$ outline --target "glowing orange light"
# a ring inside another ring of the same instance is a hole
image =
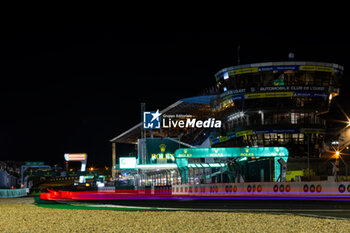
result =
[[[339,158],[340,154],[340,151],[337,151],[335,152],[336,158]]]

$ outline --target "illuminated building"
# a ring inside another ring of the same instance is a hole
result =
[[[211,106],[215,113],[216,117],[223,120],[223,126],[221,130],[216,132],[216,136],[211,140],[214,147],[243,146],[284,146],[290,151],[290,157],[304,157],[309,138],[310,157],[318,157],[323,143],[325,131],[325,120],[321,118],[321,114],[328,113],[331,101],[339,94],[339,81],[343,72],[343,67],[336,64],[316,62],[296,61],[280,62],[259,63],[229,67],[221,70],[215,75],[219,92],[218,98],[213,101]]]
[[[339,93],[339,82],[343,72],[343,67],[337,64],[316,62],[297,61],[258,63],[230,67],[220,70],[215,76],[217,84],[217,92],[212,95],[181,99],[160,112],[167,119],[163,122],[175,122],[156,129],[144,129],[142,122],[109,141],[113,144],[113,164],[117,165],[117,157],[126,157],[116,154],[116,143],[124,143],[135,144],[137,149],[134,153],[135,161],[131,167],[119,167],[119,169],[129,169],[142,185],[171,185],[175,183],[184,175],[180,172],[188,173],[189,182],[195,183],[255,181],[270,181],[279,179],[277,171],[284,165],[270,159],[271,155],[259,158],[254,156],[244,155],[240,158],[234,156],[222,158],[214,157],[189,158],[187,171],[181,171],[175,162],[174,156],[176,149],[196,147],[205,148],[230,148],[234,147],[247,148],[258,147],[287,148],[289,155],[288,164],[299,158],[318,158],[322,150],[326,130],[325,121],[321,116],[329,111],[330,103]],[[195,122],[193,118],[205,122],[210,118],[220,121],[219,127],[185,127],[185,122]],[[174,126],[176,122],[183,122],[178,127]],[[114,177],[116,177],[116,166],[114,166]],[[307,168],[301,163],[303,169]]]

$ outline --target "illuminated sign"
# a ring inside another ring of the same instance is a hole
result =
[[[44,165],[44,162],[25,162],[25,165]]]
[[[166,163],[174,163],[175,159],[174,155],[175,151],[179,148],[179,143],[177,143],[178,138],[173,138],[169,139],[163,138],[146,138],[144,139],[139,139],[138,144],[141,145],[145,145],[146,148],[144,150],[140,149],[138,151],[139,164],[145,164]]]
[[[293,96],[293,92],[266,92],[264,93],[257,93],[245,94],[245,99],[249,99],[262,98],[270,98],[287,97],[291,97]]]
[[[309,71],[314,71],[329,72],[333,72],[333,67],[317,66],[311,66],[303,65],[299,67],[300,70]]]
[[[181,148],[175,151],[175,158],[189,158],[187,157],[195,158],[218,157],[243,157],[241,156],[248,157],[288,157],[289,153],[287,149],[283,147],[234,147],[230,148]]]
[[[240,156],[248,157],[252,157],[256,155],[254,153],[249,151],[249,148],[247,148],[246,147],[245,152],[242,153],[241,151]]]
[[[178,150],[175,152],[177,157],[192,157],[192,153],[188,153],[188,149],[182,149],[182,151],[178,151]],[[184,153],[181,153],[182,152]]]
[[[134,157],[120,157],[119,160],[119,168],[122,169],[135,169],[136,167],[136,158]]]
[[[326,88],[322,86],[266,86],[262,87],[246,88],[237,89],[233,89],[221,94],[220,96],[221,98],[226,97],[232,95],[236,95],[252,92],[250,93],[261,92],[281,91],[328,91],[328,88]],[[329,91],[333,92],[338,92],[337,88]]]
[[[66,161],[85,161],[87,158],[87,154],[71,154],[68,153],[64,154],[64,157]]]
[[[258,67],[253,67],[251,68],[245,68],[237,69],[229,71],[229,75],[236,75],[250,73],[258,72]]]
[[[160,153],[152,153],[151,156],[151,160],[162,159],[166,159],[166,160],[170,159],[174,161],[174,154],[172,153],[165,153],[165,152],[167,145],[165,144],[161,144],[159,145],[160,151]]]
[[[162,122],[161,119],[162,113],[160,113],[158,109],[157,111],[153,112],[144,112],[143,115],[143,128],[145,129],[149,129],[172,128],[221,128],[222,123],[221,120],[217,120],[214,118],[209,118],[205,120],[202,120],[194,118],[190,115],[185,114],[184,116],[188,119],[177,119],[173,117],[176,115],[164,115],[162,118]],[[182,118],[181,114],[177,114],[177,118],[178,117]]]
[[[146,112],[146,110],[143,114],[143,121],[144,121],[143,125],[144,129],[160,129],[160,118],[161,114],[158,109],[156,112]]]
[[[87,154],[83,153],[77,154],[73,154],[65,153],[64,156],[65,160],[68,161],[80,161],[81,163],[81,170],[83,173],[86,169],[87,158]],[[84,181],[84,176],[80,176],[79,179],[79,183],[83,183]]]
[[[140,165],[136,165],[136,168],[139,169],[166,169],[177,168],[177,164],[175,163],[169,163],[165,164],[154,164]]]
[[[226,148],[182,148],[178,149],[175,153],[176,163],[180,171],[181,175],[181,179],[186,183],[188,182],[188,172],[185,171],[184,168],[193,168],[200,167],[195,164],[188,164],[188,158],[228,157],[235,158],[239,158],[236,160],[240,161],[249,160],[246,158],[269,157],[274,159],[275,169],[274,173],[276,179],[277,179],[281,171],[280,165],[277,161],[282,158],[284,161],[288,161],[289,151],[284,147],[230,147]],[[227,166],[223,163],[212,163],[209,167],[217,166],[218,167],[223,166],[221,167]]]
[[[275,66],[267,66],[253,67],[234,69],[221,73],[216,76],[216,80],[219,81],[224,78],[224,79],[228,79],[227,74],[227,72],[229,76],[260,72],[277,71],[292,70],[311,71],[328,72],[331,73],[342,73],[344,69],[338,68],[325,66],[305,65],[277,65]]]
[[[165,128],[177,128],[175,127],[182,128],[221,128],[221,124],[222,124],[221,120],[217,120],[214,118],[208,118],[208,119],[204,121],[202,120],[198,120],[195,118],[188,118],[185,120],[174,120],[170,118],[167,120],[163,118],[163,122],[162,127]]]
[[[247,135],[252,135],[253,133],[253,131],[251,130],[243,130],[245,131],[240,131],[236,133],[236,137],[239,137]]]

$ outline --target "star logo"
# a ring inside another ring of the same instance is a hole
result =
[[[143,114],[143,125],[144,129],[160,129],[160,118],[161,114],[158,109],[156,112],[146,112],[146,110]]]
[[[158,112],[160,111],[158,109],[155,113],[151,113],[152,117],[153,115],[151,122],[153,122],[155,120],[159,121],[159,116],[162,114]]]

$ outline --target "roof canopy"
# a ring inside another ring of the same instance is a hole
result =
[[[180,114],[190,114],[194,116],[198,116],[198,118],[208,118],[211,114],[211,112],[209,104],[212,99],[216,98],[216,95],[209,95],[207,96],[200,96],[182,99],[174,103],[161,111],[159,111],[163,114],[173,115]],[[137,139],[139,139],[141,134],[141,130],[142,122],[134,126],[128,130],[122,133],[116,137],[110,140],[110,142],[126,143],[133,144],[137,144]],[[171,137],[178,137],[185,134],[186,129],[171,129]],[[165,135],[163,136],[168,136],[166,131],[161,133]],[[149,134],[149,131],[146,131],[146,135]],[[160,131],[158,130],[153,130],[153,132]]]

